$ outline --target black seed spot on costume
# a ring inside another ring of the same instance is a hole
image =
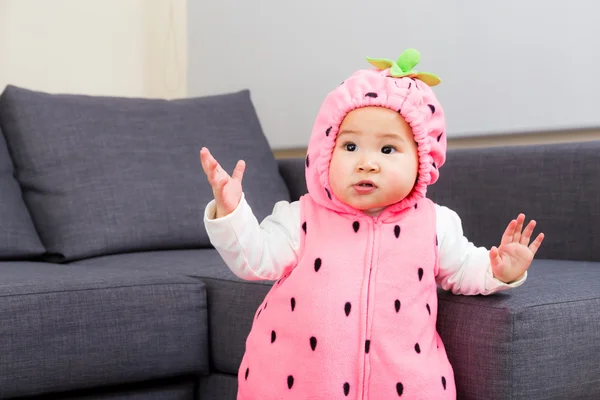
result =
[[[436,169],[437,169],[437,166],[435,162],[432,162],[433,167]]]
[[[291,308],[292,312],[295,310],[296,302],[295,298],[292,297],[291,300]]]
[[[428,104],[428,106],[430,109],[433,115],[434,112],[435,114],[435,106],[431,104]]]
[[[308,168],[310,163],[309,160],[309,156],[307,153],[306,160],[306,167]]]
[[[398,313],[400,309],[401,305],[401,304],[400,300],[396,299],[395,302],[395,307],[396,313]]]
[[[426,304],[427,312],[428,310],[429,315],[431,315],[431,310],[429,304]]]
[[[314,266],[315,272],[318,272],[321,267],[322,263],[322,260],[319,258],[318,257],[315,261]]]
[[[247,368],[245,372],[245,379],[247,380],[249,373],[249,368]]]
[[[419,267],[418,272],[419,281],[421,281],[423,276],[423,270],[424,269],[420,268]]]
[[[414,348],[417,354],[420,354],[421,351],[420,346],[418,343],[416,343]]]
[[[437,234],[435,240],[436,246],[438,246],[438,239]]]
[[[340,86],[344,84],[345,81],[342,81],[340,84]]]
[[[394,228],[394,234],[396,238],[398,238],[400,234],[401,228],[400,230],[400,226],[396,225]]]
[[[346,396],[348,396],[350,388],[350,386],[348,382],[346,382],[347,383],[344,383],[343,387],[345,397]]]
[[[263,309],[266,309],[268,304],[268,301],[266,301],[264,306]]]
[[[377,98],[378,97],[377,93],[373,92],[370,92],[366,94],[365,97]]]
[[[404,388],[402,383],[398,382],[396,385],[396,389],[399,396],[401,396],[403,393]]]
[[[305,221],[302,225],[302,228],[305,234],[307,233],[307,224]]]
[[[439,136],[438,135],[437,140],[439,143],[442,137],[444,132],[441,132]]]
[[[330,192],[326,187],[325,190],[329,199],[331,200],[332,198]]]
[[[326,133],[326,136],[329,136],[330,132],[332,128],[330,125],[329,129],[328,127],[325,133]]]
[[[310,345],[312,350],[314,351],[316,349],[317,343],[317,339],[315,337],[311,337],[310,340]]]
[[[409,82],[408,90],[409,88],[410,90],[412,83],[413,82]]]
[[[400,110],[399,108],[397,112],[401,114],[401,109]]]
[[[258,312],[257,317],[257,320],[260,315],[262,311],[262,309],[261,308]]]
[[[291,389],[294,383],[294,379],[292,375],[288,376],[287,381],[288,388]]]
[[[446,379],[443,375],[441,379],[442,380],[442,384],[445,391],[446,389]]]
[[[354,232],[358,232],[358,231],[360,227],[360,223],[358,221],[354,221],[356,222],[353,222],[353,228]]]
[[[365,353],[367,353],[368,355],[370,348],[370,340],[366,340],[365,343]]]
[[[276,339],[276,333],[277,332],[273,331],[271,333],[271,343],[274,343]]]
[[[416,210],[418,208],[418,204],[416,203],[415,202],[414,209]]]
[[[346,316],[350,316],[349,315],[351,311],[351,303],[349,302],[348,301],[345,305],[344,309],[345,311]]]

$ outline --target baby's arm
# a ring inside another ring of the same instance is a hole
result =
[[[484,247],[477,247],[466,238],[463,234],[461,221],[457,213],[446,207],[436,205],[439,264],[439,270],[437,278],[437,282],[444,290],[450,290],[455,294],[472,295],[481,294],[486,295],[516,287],[523,284],[527,276],[526,272],[520,279],[509,284],[502,282],[494,277],[490,261],[489,250]]]
[[[206,148],[201,148],[200,157],[203,169],[212,188],[214,199],[206,207],[204,219],[205,226],[211,242],[229,267],[238,277],[248,280],[277,280],[289,269],[296,265],[300,230],[299,202],[291,203],[283,201],[276,204],[272,215],[259,224],[246,201],[242,188],[242,181],[246,165],[242,159],[238,162],[231,176],[223,169]]]
[[[205,208],[204,223],[211,242],[233,273],[242,279],[251,280],[276,280],[297,264],[300,235],[300,214],[299,202],[280,201],[274,206],[273,213],[267,217],[259,224],[243,194],[239,204],[230,214],[220,218],[216,218],[216,204],[214,199]]]

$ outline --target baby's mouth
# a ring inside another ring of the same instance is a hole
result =
[[[367,180],[363,180],[358,182],[353,186],[355,186],[367,188],[374,188],[378,187],[371,181]]]

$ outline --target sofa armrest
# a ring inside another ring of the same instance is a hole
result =
[[[277,161],[280,175],[282,176],[289,190],[291,200],[295,201],[308,192],[305,179],[305,162],[304,158],[291,158],[287,159],[278,159]]]
[[[597,360],[600,356],[600,315],[597,311],[600,306],[600,263],[535,259],[529,271],[526,283],[521,287],[487,296],[465,296],[439,290],[437,329],[455,373],[458,399],[514,400],[565,399],[600,399],[600,364]]]

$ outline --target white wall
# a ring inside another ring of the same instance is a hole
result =
[[[318,107],[326,94],[355,69],[369,67],[364,56],[396,58],[404,48],[415,47],[422,52],[422,62],[416,69],[434,72],[442,77],[443,83],[435,89],[447,113],[449,140],[471,136],[504,135],[561,130],[593,129],[600,127],[598,104],[600,79],[595,79],[595,72],[600,64],[600,4],[597,0],[511,0],[493,1],[471,0],[427,0],[412,2],[393,0],[370,2],[362,0],[310,0],[298,1],[262,0],[258,2],[235,0],[205,1],[191,0],[188,7],[189,95],[200,95],[225,92],[249,88],[267,137],[274,149],[301,147],[306,145]]]
[[[49,1],[29,0],[0,0],[0,91],[8,84],[49,92],[78,93],[97,95],[133,96],[174,98],[186,96],[187,51],[186,0],[53,0]]]

